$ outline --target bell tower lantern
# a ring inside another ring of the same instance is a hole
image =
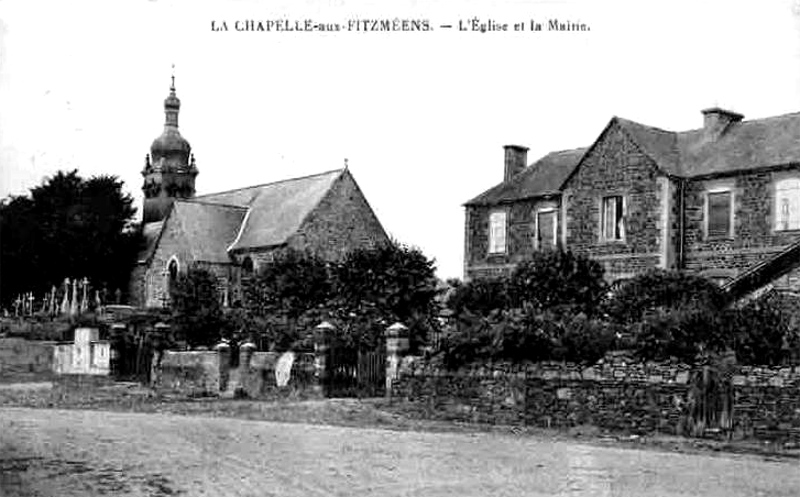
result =
[[[182,137],[178,129],[178,119],[180,107],[180,101],[176,95],[174,74],[172,77],[169,96],[164,101],[165,121],[163,133],[151,143],[150,153],[145,158],[145,165],[142,171],[144,182],[142,189],[144,194],[143,211],[143,223],[160,221],[166,216],[175,199],[184,199],[193,197],[195,193],[195,179],[198,173],[189,142]]]

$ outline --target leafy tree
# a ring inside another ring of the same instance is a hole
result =
[[[426,342],[426,338],[431,331],[438,329],[439,308],[436,298],[438,291],[434,262],[426,257],[420,250],[395,243],[373,248],[357,249],[347,254],[344,260],[334,267],[334,297],[329,306],[341,320],[361,320],[363,325],[370,328],[362,338],[367,338],[366,344],[374,343],[392,321],[400,321],[410,329],[410,346],[413,351]]]
[[[100,176],[84,179],[75,171],[58,173],[30,191],[30,196],[9,197],[0,203],[0,232],[2,236],[0,247],[0,263],[3,273],[0,283],[0,294],[5,305],[20,293],[30,291],[41,293],[61,284],[65,277],[87,277],[96,289],[106,287],[111,293],[116,289],[126,289],[138,246],[138,234],[131,224],[135,211],[132,197],[122,191],[122,182],[112,176]]]
[[[296,319],[305,312],[326,302],[332,291],[332,286],[325,261],[310,253],[289,250],[279,254],[254,277],[245,290],[247,305],[256,315],[263,316],[281,313],[292,319]]]
[[[591,313],[600,301],[606,289],[601,265],[587,257],[559,249],[535,252],[532,259],[519,264],[511,275],[508,286],[509,300],[511,307],[520,307],[526,302],[543,309],[552,309],[558,306],[574,306],[584,312]]]
[[[170,303],[172,310],[172,322],[178,336],[192,346],[211,346],[221,338],[225,328],[217,278],[210,272],[204,269],[191,267],[184,273],[180,273],[170,289]]]

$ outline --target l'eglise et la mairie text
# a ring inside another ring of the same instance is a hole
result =
[[[526,27],[530,31],[590,31],[589,25],[579,21],[555,19],[550,19],[544,22],[538,22],[532,18]],[[459,20],[458,25],[459,31],[468,31],[485,33],[488,32],[506,32],[512,30],[511,24],[504,22],[500,22],[493,20],[487,20],[475,18],[464,20]],[[515,24],[514,31],[520,31],[523,24]]]

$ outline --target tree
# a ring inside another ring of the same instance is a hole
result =
[[[170,303],[172,310],[172,323],[179,338],[186,341],[190,346],[211,346],[221,338],[225,324],[223,317],[217,278],[210,272],[204,269],[190,267],[186,273],[180,273],[170,288]]]
[[[87,277],[96,289],[106,287],[111,293],[116,289],[126,289],[139,244],[138,232],[131,223],[135,214],[132,197],[122,191],[123,182],[112,176],[98,176],[85,180],[75,171],[58,173],[30,191],[30,196],[11,197],[0,203],[0,232],[2,236],[0,247],[0,266],[2,270],[0,293],[5,305],[20,293],[30,291],[41,293],[61,284],[65,278]]]
[[[371,248],[357,249],[347,254],[344,260],[334,267],[333,284],[333,298],[328,307],[336,310],[342,320],[361,320],[364,330],[359,338],[366,345],[374,345],[386,327],[394,321],[400,321],[410,329],[409,339],[411,350],[415,350],[426,342],[429,333],[439,328],[438,318],[440,310],[436,298],[438,291],[434,262],[426,257],[419,249],[395,243]]]

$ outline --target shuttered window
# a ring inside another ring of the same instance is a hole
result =
[[[545,249],[552,248],[556,245],[557,235],[557,225],[556,210],[544,210],[537,212],[537,221],[536,222],[537,230],[537,249]]]
[[[710,238],[727,238],[732,236],[732,192],[728,191],[722,191],[720,192],[709,192],[707,195],[707,236]]]
[[[607,241],[624,240],[624,201],[622,196],[610,196],[602,198],[601,223],[601,239]]]
[[[489,247],[489,253],[502,253],[506,252],[506,213],[502,211],[498,211],[490,214]]]

